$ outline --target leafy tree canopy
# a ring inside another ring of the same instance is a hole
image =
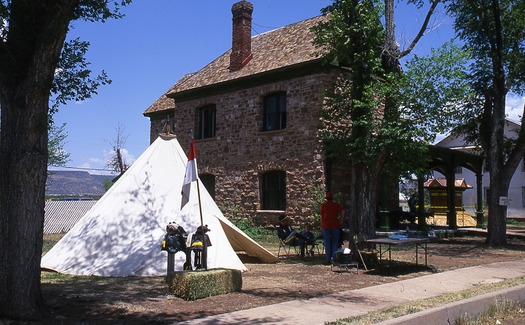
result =
[[[60,58],[57,63],[50,93],[54,95],[50,109],[51,116],[57,111],[58,107],[72,100],[79,101],[87,99],[96,94],[99,86],[111,83],[106,73],[102,71],[100,75],[92,76],[92,72],[89,68],[90,63],[85,58],[90,43],[77,38],[64,42]],[[121,9],[132,2],[132,0],[109,1],[105,0],[79,0],[73,10],[72,21],[79,20],[94,22],[104,22],[109,19],[118,19],[124,17]],[[3,50],[24,42],[20,33],[10,27],[14,20],[24,20],[16,14],[21,10],[33,10],[32,4],[21,1],[11,0],[1,0],[0,5],[0,36],[3,41]],[[61,1],[54,1],[58,6]]]
[[[470,52],[451,42],[431,51],[431,55],[424,57],[414,56],[406,62],[405,68],[387,66],[386,61],[393,59],[384,56],[396,54],[386,51],[386,29],[380,19],[385,13],[383,5],[377,1],[340,0],[323,10],[328,19],[314,28],[316,35],[315,43],[324,55],[327,63],[336,64],[343,68],[340,79],[333,89],[326,92],[326,102],[322,117],[321,132],[326,141],[329,152],[352,157],[352,162],[370,166],[383,159],[382,169],[400,172],[420,169],[426,161],[427,145],[433,143],[437,134],[449,131],[460,123],[467,107],[471,111],[473,92],[467,81],[465,66],[472,58]]]

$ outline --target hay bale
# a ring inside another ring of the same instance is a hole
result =
[[[222,269],[214,269],[210,270],[184,271],[172,273],[165,277],[168,285],[169,292],[174,295],[188,301],[233,292],[240,291],[242,287],[242,276],[240,270]]]

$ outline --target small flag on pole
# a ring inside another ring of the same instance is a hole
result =
[[[183,183],[182,193],[181,209],[188,203],[190,195],[191,183],[197,180],[197,170],[196,153],[194,144],[194,140],[192,138],[191,144],[190,151],[188,155],[188,162],[186,167],[186,171]]]

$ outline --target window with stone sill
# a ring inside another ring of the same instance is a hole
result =
[[[269,171],[264,173],[260,177],[260,190],[261,210],[275,210],[286,211],[286,173],[283,171]]]
[[[287,114],[286,109],[286,92],[277,92],[268,95],[264,97],[263,102],[263,131],[271,131],[285,129],[286,127]]]
[[[208,105],[197,109],[197,115],[196,122],[197,120],[195,139],[205,139],[212,138],[216,136],[216,109],[215,105]]]

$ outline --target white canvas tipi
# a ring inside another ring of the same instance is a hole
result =
[[[193,182],[189,201],[181,211],[181,192],[187,161],[187,157],[176,138],[172,137],[158,137],[129,169],[56,245],[42,257],[41,268],[67,274],[107,276],[161,276],[167,273],[167,253],[161,250],[161,243],[164,238],[166,225],[170,222],[175,222],[180,225],[189,233],[194,231],[200,224],[199,204],[197,194],[197,182]],[[247,270],[234,250],[241,250],[266,262],[277,262],[278,258],[251,239],[228,220],[223,215],[201,183],[200,190],[203,220],[210,230],[209,235],[212,245],[208,250],[208,268],[223,268]],[[183,253],[176,253],[176,270],[182,270]]]

